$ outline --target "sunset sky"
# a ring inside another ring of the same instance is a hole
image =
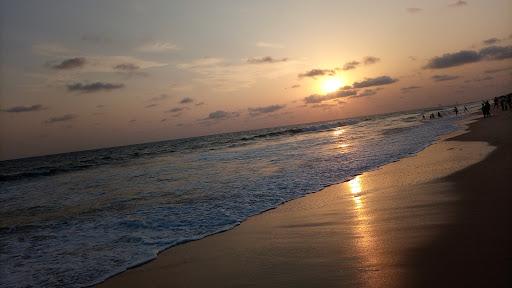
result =
[[[512,92],[512,1],[269,1],[0,1],[0,160],[217,133],[334,119],[472,101]]]

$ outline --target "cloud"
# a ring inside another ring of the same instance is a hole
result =
[[[77,92],[90,93],[102,91],[109,91],[122,88],[124,87],[124,84],[105,83],[103,82],[96,82],[92,83],[85,83],[87,84],[78,83],[68,84],[67,87],[68,91],[74,92],[75,91]]]
[[[259,41],[261,42],[257,42],[256,45],[257,47],[266,48],[284,48],[284,46],[280,44],[275,43],[263,42]]]
[[[363,63],[366,65],[369,65],[374,64],[380,61],[380,58],[372,56],[368,56],[363,59]]]
[[[495,78],[491,76],[484,76],[486,77],[475,78],[471,80],[469,80],[463,81],[466,83],[474,82],[478,82],[492,80]]]
[[[299,78],[306,77],[310,77],[314,78],[314,77],[327,75],[332,76],[336,74],[335,70],[331,69],[312,69],[312,70],[302,73],[298,75]]]
[[[507,67],[503,68],[493,69],[485,70],[484,73],[491,74],[497,73],[505,71],[512,70],[512,67]]]
[[[485,45],[493,45],[499,43],[501,40],[497,38],[491,38],[487,39],[481,42]]]
[[[132,119],[127,122],[129,123],[134,123],[138,120],[134,119]]]
[[[479,51],[465,50],[453,53],[446,53],[441,56],[438,56],[431,59],[428,62],[423,68],[426,69],[440,69],[458,66],[471,63],[478,62],[484,60],[501,60],[508,59],[512,58],[512,46],[490,46],[485,48],[484,48]]]
[[[460,76],[454,75],[434,75],[430,78],[433,80],[437,82],[445,81],[449,81],[454,80],[460,78]]]
[[[170,109],[164,112],[169,113],[176,113],[181,112],[187,109],[188,108],[182,107],[177,107]]]
[[[265,107],[248,108],[248,110],[251,116],[256,116],[261,114],[272,113],[276,111],[280,110],[286,107],[286,105],[280,105],[274,104],[276,105],[263,106]]]
[[[210,120],[217,121],[224,120],[232,118],[236,118],[239,117],[240,114],[237,112],[229,112],[221,110],[216,110],[218,111],[212,112],[205,118],[202,120]]]
[[[204,102],[198,102],[200,103],[196,103],[195,106],[201,106],[205,104]]]
[[[173,51],[178,50],[178,48],[175,44],[167,42],[154,42],[150,43],[147,43],[137,48],[138,51],[149,53],[156,53],[169,52]]]
[[[406,86],[408,87],[403,87],[399,90],[403,93],[407,93],[411,91],[416,90],[421,88],[421,86]]]
[[[360,62],[356,61],[352,61],[345,63],[342,69],[346,71],[348,70],[355,69],[359,64],[360,66]]]
[[[102,104],[101,104],[97,105],[96,104],[96,108],[102,108],[106,106]]]
[[[411,8],[406,8],[406,11],[413,14],[416,13],[422,12],[423,10],[422,8],[414,7],[409,7]]]
[[[251,87],[258,79],[273,79],[296,72],[299,62],[296,60],[291,60],[276,62],[271,65],[248,65],[247,62],[241,62],[238,60],[229,61],[221,58],[200,58],[184,63],[178,64],[177,68],[185,69],[195,74],[192,80],[199,84],[203,84],[212,90],[235,91],[239,89]]]
[[[338,91],[331,93],[330,93],[323,95],[314,94],[306,97],[303,100],[305,104],[313,104],[320,103],[326,101],[352,96],[356,96],[358,91],[354,90],[338,90]]]
[[[206,57],[204,58],[199,58],[187,63],[182,63],[177,65],[178,68],[187,69],[201,68],[222,65],[224,64],[224,59],[220,58],[210,57]]]
[[[430,69],[440,69],[458,66],[466,64],[471,63],[477,62],[481,60],[481,55],[475,51],[465,50],[459,52],[451,53],[446,53],[441,56],[433,57],[435,58],[430,59],[426,66],[423,68]]]
[[[47,124],[52,124],[52,123],[69,121],[74,119],[78,117],[77,115],[73,114],[64,114],[66,115],[51,117],[45,121],[43,122]]]
[[[76,58],[72,58],[64,60],[60,63],[53,66],[52,67],[53,69],[60,70],[67,70],[71,69],[80,68],[84,66],[86,62],[86,59],[82,57],[74,57]]]
[[[152,108],[158,106],[158,104],[154,103],[152,104],[146,105],[145,108]]]
[[[188,104],[194,102],[194,99],[193,99],[189,97],[184,97],[180,102],[180,104]]]
[[[451,7],[463,7],[468,5],[469,4],[465,1],[460,0],[458,1],[457,1],[448,5]]]
[[[388,76],[379,76],[381,77],[371,78],[367,78],[364,80],[360,82],[354,82],[353,87],[354,88],[364,88],[374,86],[378,86],[390,84],[394,83],[398,81],[398,79],[395,79]]]
[[[166,94],[161,94],[161,95],[153,97],[148,100],[151,102],[157,102],[165,100],[169,98],[170,98],[170,96]]]
[[[377,91],[381,89],[376,88],[378,89],[365,89],[365,90],[361,92],[354,96],[360,97],[362,97],[371,96],[377,94]]]
[[[115,70],[126,72],[130,72],[135,71],[140,69],[141,68],[137,65],[132,63],[121,63],[123,64],[118,64],[113,67],[114,71]]]
[[[501,60],[508,59],[512,58],[512,46],[492,46],[481,49],[479,53],[482,57],[488,60]]]
[[[4,109],[0,109],[1,112],[15,113],[34,112],[39,111],[47,109],[46,108],[39,104],[34,104],[36,105],[26,106],[15,106],[8,108]]]
[[[289,88],[293,88],[292,89],[301,87],[301,85],[297,84],[293,85]]]
[[[252,64],[257,64],[272,63],[285,62],[289,59],[285,58],[281,58],[279,59],[273,58],[269,56],[264,56],[266,57],[256,58],[251,58],[247,59],[247,63]]]
[[[162,118],[160,122],[164,122],[167,121],[167,118],[163,118],[163,120]]]

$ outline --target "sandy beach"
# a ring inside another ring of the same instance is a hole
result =
[[[250,218],[234,229],[171,248],[160,254],[155,260],[115,276],[102,283],[98,287],[372,287],[508,287],[511,282],[507,272],[511,265],[510,185],[512,153],[512,113],[504,112],[487,119],[481,119],[469,125],[469,133],[448,136],[415,155],[358,176],[350,181],[328,187],[323,190],[289,202],[274,209]]]

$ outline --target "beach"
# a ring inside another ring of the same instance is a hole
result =
[[[160,253],[155,260],[117,275],[101,283],[98,287],[335,287],[505,287],[511,283],[507,272],[511,265],[510,250],[510,192],[512,129],[512,113],[503,112],[487,119],[481,119],[469,125],[469,132],[458,132],[444,138],[415,155],[362,174],[347,182],[330,186],[320,191],[292,201],[253,217],[231,230],[177,246]]]

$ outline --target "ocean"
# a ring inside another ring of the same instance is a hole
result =
[[[94,284],[122,271],[155,258],[160,251],[173,246],[233,228],[249,217],[330,185],[348,180],[361,173],[417,153],[438,139],[442,135],[459,129],[457,122],[465,115],[454,116],[448,107],[443,118],[431,120],[422,120],[422,111],[413,111],[216,135],[21,159],[0,162],[0,287],[81,287]]]

